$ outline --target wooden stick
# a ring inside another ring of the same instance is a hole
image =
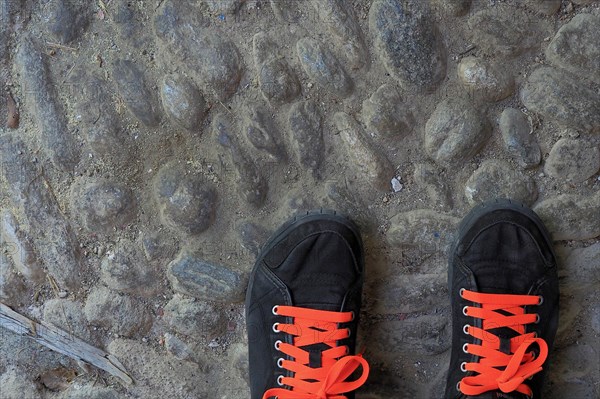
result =
[[[42,345],[85,364],[90,364],[108,372],[108,373],[121,379],[127,384],[133,384],[133,380],[124,367],[113,355],[107,353],[60,329],[49,324],[39,323],[28,318],[16,312],[6,305],[0,302],[0,326],[23,336],[27,336]]]

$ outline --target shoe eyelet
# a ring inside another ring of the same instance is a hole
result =
[[[537,305],[539,306],[543,304],[544,302],[544,298],[543,296],[539,296],[539,301]]]
[[[273,324],[272,328],[275,333],[279,333],[282,331],[277,328],[278,327],[280,323],[277,322]]]
[[[534,323],[537,324],[540,322],[540,318],[539,314],[534,314],[536,315],[536,319]]]
[[[467,312],[468,306],[464,306],[462,310],[463,315],[468,316]]]
[[[456,390],[460,392],[460,382],[461,381],[457,382],[456,386]]]
[[[348,339],[351,335],[351,329],[349,328],[345,329],[348,331],[348,337],[347,337]]]
[[[284,379],[283,375],[281,375],[277,377],[277,383],[279,386],[283,386],[284,385],[283,382],[283,377]]]
[[[468,364],[465,362],[463,362],[460,364],[460,368],[462,372],[467,372],[466,365]]]
[[[534,331],[533,334],[533,338],[538,338],[538,333]]]
[[[283,358],[279,358],[277,361],[277,366],[282,369],[283,369],[283,363],[284,359]]]
[[[459,296],[462,298],[464,298],[464,293],[466,289],[464,288],[460,288],[459,292]]]
[[[355,317],[355,313],[353,310],[351,313],[351,320],[349,321],[354,321]]]
[[[272,311],[273,315],[279,316],[278,315],[277,311],[278,305],[275,305],[274,307],[273,305]]]
[[[470,353],[466,350],[468,350],[468,343],[465,343],[462,348],[463,352],[467,354]]]
[[[471,327],[467,324],[466,323],[463,327],[463,333],[469,335],[468,328]]]
[[[281,340],[277,340],[276,342],[275,340],[274,346],[277,351],[280,351],[280,346],[282,342]]]

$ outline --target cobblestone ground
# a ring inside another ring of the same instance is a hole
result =
[[[534,207],[551,230],[560,259],[560,328],[550,364],[547,398],[599,398],[600,264],[600,2],[591,0],[421,0],[316,0],[312,1],[242,0],[158,0],[42,1],[0,0],[0,149],[1,301],[27,317],[53,324],[118,357],[137,382],[129,387],[102,371],[80,368],[75,362],[4,329],[0,336],[0,398],[248,398],[243,298],[247,277],[261,242],[292,213],[323,206],[352,215],[364,232],[368,264],[360,339],[373,369],[358,398],[441,398],[450,348],[450,322],[445,253],[457,223],[473,204],[499,196],[515,198]]]

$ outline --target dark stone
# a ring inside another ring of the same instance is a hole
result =
[[[238,186],[242,196],[248,203],[256,207],[262,206],[266,198],[269,186],[254,161],[249,157],[233,132],[232,122],[225,114],[218,114],[214,117],[213,124],[213,129],[219,142],[223,147],[228,148],[231,154],[232,161],[236,170],[238,178]]]
[[[245,113],[243,123],[243,132],[254,147],[258,149],[266,152],[276,161],[285,161],[286,155],[278,137],[278,133],[276,130],[274,120],[267,114],[266,110],[259,107],[252,108],[248,107]]]
[[[133,115],[145,125],[149,127],[156,127],[160,121],[160,117],[157,97],[154,91],[150,89],[144,75],[133,61],[120,59],[113,62],[113,77],[117,85],[118,90],[126,105]]]
[[[413,2],[409,4],[401,0],[376,0],[371,6],[369,17],[369,26],[374,39],[375,48],[382,60],[388,72],[397,79],[403,88],[429,92],[435,89],[445,77],[446,71],[446,58],[444,45],[438,34],[435,22],[424,2]]]
[[[334,94],[344,97],[352,93],[353,86],[352,81],[340,63],[331,52],[314,39],[308,38],[303,38],[298,41],[296,46],[299,59],[307,75],[318,84]]]
[[[267,100],[276,104],[288,103],[297,97],[300,93],[300,84],[298,78],[282,55],[277,45],[271,40],[267,36],[264,32],[258,32],[253,39],[253,52],[255,64],[258,71],[259,86],[263,95]]]
[[[531,126],[526,116],[520,110],[513,108],[506,108],[502,113],[500,117],[499,126],[506,151],[524,168],[531,168],[539,165],[541,158],[541,150],[535,138],[531,133]]]
[[[561,125],[574,127],[586,131],[600,132],[600,98],[598,94],[600,86],[588,81],[578,80],[570,74],[550,67],[540,67],[531,73],[521,90],[521,100],[526,107],[535,112],[542,114],[545,118],[555,121]]]
[[[211,23],[202,17],[202,12],[187,3],[176,1],[166,0],[157,12],[154,21],[154,28],[156,33],[169,57],[173,56],[184,63],[192,73],[197,73],[201,81],[206,85],[210,92],[214,92],[219,99],[224,100],[235,94],[242,74],[242,63],[240,54],[234,43],[227,39],[225,34],[209,24]]]
[[[201,130],[201,124],[207,111],[207,105],[203,96],[193,82],[189,79],[181,75],[173,74],[164,77],[161,82],[160,91],[163,105],[171,118],[180,126],[190,131],[197,131]]]
[[[462,98],[453,98],[442,101],[438,104],[425,126],[425,148],[428,154],[439,164],[455,164],[472,158],[484,145],[488,140],[491,134],[491,127],[487,121],[474,107],[469,100]]]
[[[64,110],[62,104],[57,101],[58,95],[49,73],[47,66],[43,59],[41,51],[36,47],[30,38],[25,37],[21,43],[16,59],[16,63],[20,69],[22,90],[26,97],[29,109],[39,130],[41,142],[55,165],[65,171],[72,171],[79,160],[79,152],[74,138],[68,128]]]
[[[320,166],[324,155],[323,126],[322,115],[315,102],[310,100],[294,103],[290,109],[288,116],[288,121],[289,131],[292,135],[294,144],[299,157],[300,164],[304,167],[310,169],[314,177],[320,180],[321,176]]]
[[[370,57],[357,19],[354,13],[353,8],[348,6],[345,0],[311,0],[319,18],[332,34],[342,49],[344,55],[348,60],[352,69],[360,69],[370,63]]]
[[[93,9],[90,2],[80,2],[69,0],[57,0],[50,3],[48,13],[49,31],[59,43],[67,44],[76,39],[82,34],[89,24],[91,19]]]
[[[181,165],[170,163],[161,168],[154,181],[154,195],[157,200],[162,220],[171,227],[190,235],[198,234],[209,228],[214,223],[217,205],[217,193],[213,185],[196,172],[188,171]]]
[[[72,189],[71,198],[73,208],[78,213],[84,227],[91,232],[101,232],[107,234],[111,233],[115,228],[123,228],[135,220],[137,212],[136,201],[132,191],[124,185],[104,180],[99,180],[85,184],[75,184]]]
[[[3,158],[0,164],[0,173],[6,181],[9,195],[16,206],[21,206],[29,226],[28,230],[36,251],[50,274],[62,287],[74,291],[81,285],[80,266],[77,250],[79,246],[71,227],[64,218],[63,214],[56,202],[54,195],[50,192],[42,173],[30,162],[31,152],[21,140],[11,135],[0,135],[0,146]]]
[[[184,252],[176,259],[169,264],[168,269],[168,277],[175,291],[198,298],[197,299],[224,302],[237,302],[242,299],[242,295],[245,290],[244,278],[239,272],[222,265],[217,265],[209,263],[190,254]]]

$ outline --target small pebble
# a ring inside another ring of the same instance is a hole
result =
[[[66,298],[68,296],[68,292],[66,291],[60,291],[58,294],[59,298]]]
[[[392,187],[394,191],[394,192],[398,192],[402,190],[403,186],[398,178],[394,177],[391,181]]]

